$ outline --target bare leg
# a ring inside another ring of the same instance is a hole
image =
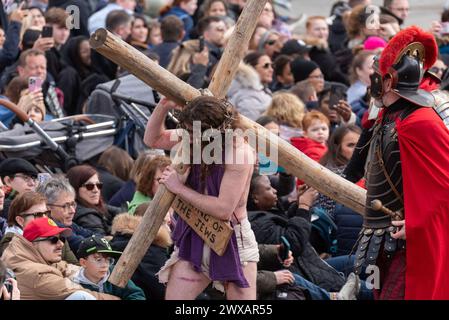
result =
[[[227,300],[256,300],[257,295],[256,290],[257,262],[249,262],[243,269],[244,275],[250,286],[249,288],[241,288],[233,283],[229,282],[226,289]]]
[[[210,281],[206,276],[201,273],[196,272],[188,261],[183,260],[179,260],[172,268],[168,282],[166,290],[165,300],[194,300],[208,285]]]

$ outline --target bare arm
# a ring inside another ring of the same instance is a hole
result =
[[[253,165],[249,160],[247,164],[230,164],[226,165],[225,172],[221,183],[218,197],[205,195],[199,193],[184,185],[176,172],[171,167],[165,170],[161,180],[170,191],[178,195],[184,200],[203,212],[222,220],[229,220],[238,207],[245,206],[244,202],[240,201],[248,192],[247,180],[253,169]]]
[[[178,142],[177,140],[173,141],[170,140],[171,135],[177,130],[167,130],[164,124],[166,116],[169,110],[174,107],[174,103],[164,98],[158,104],[151,115],[146,128],[144,139],[144,143],[148,146],[152,148],[162,149],[169,150],[175,146]]]

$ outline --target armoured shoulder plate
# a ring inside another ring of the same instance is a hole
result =
[[[435,99],[435,104],[434,109],[443,121],[446,127],[449,129],[449,92],[448,92],[444,90],[436,90],[432,92],[432,94]]]

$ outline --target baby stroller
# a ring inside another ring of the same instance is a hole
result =
[[[132,75],[126,75],[115,80],[98,85],[89,98],[87,103],[86,112],[90,114],[113,116],[119,124],[119,130],[113,144],[124,149],[135,159],[140,152],[147,149],[143,142],[146,125],[151,114],[160,98],[157,92],[139,79]],[[177,121],[170,113],[166,125],[169,129],[176,127]]]
[[[16,125],[13,129],[9,130],[3,126],[0,133],[0,153],[3,158],[16,157],[26,159],[36,166],[40,172],[58,173],[67,171],[70,167],[84,162],[100,154],[113,144],[116,135],[119,130],[117,122],[114,117],[103,115],[80,115],[57,119],[38,124],[29,118],[25,113],[12,103],[1,99],[0,103],[14,112],[25,125]]]

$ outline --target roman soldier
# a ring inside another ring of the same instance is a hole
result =
[[[449,131],[438,112],[434,95],[419,88],[426,72],[434,63],[439,51],[433,35],[414,26],[401,31],[390,41],[385,49],[375,61],[370,90],[375,103],[381,110],[373,127],[364,132],[352,159],[345,172],[349,179],[358,179],[352,171],[366,162],[365,172],[367,193],[366,209],[363,226],[357,245],[355,260],[355,272],[359,274],[368,266],[377,266],[380,274],[380,287],[375,290],[376,299],[449,299],[449,278],[443,274],[449,269],[449,234],[447,227],[449,220]]]

